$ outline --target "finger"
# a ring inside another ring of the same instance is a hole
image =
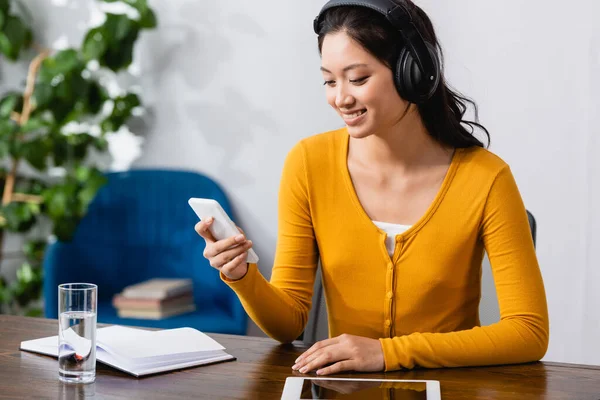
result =
[[[209,229],[214,220],[214,218],[213,217],[209,217],[202,220],[195,225],[195,229],[197,233],[207,241],[207,243],[212,243],[216,241],[216,240],[212,234]]]
[[[247,238],[242,234],[238,234],[240,235],[233,236],[219,241],[215,243],[215,248],[219,253],[237,246],[242,245],[247,243]]]
[[[252,246],[252,241],[248,241],[242,245],[233,248],[220,253],[215,257],[210,259],[210,265],[218,269],[223,267],[234,259],[240,255],[245,254]]]
[[[245,233],[242,228],[238,227],[237,228],[242,234],[246,234]]]
[[[240,234],[236,236],[232,236],[228,238],[214,242],[212,246],[208,247],[205,251],[205,257],[210,258],[215,257],[224,252],[240,245],[245,244],[246,240],[245,236]],[[225,262],[221,263],[224,264]]]
[[[247,252],[244,252],[236,257],[221,268],[222,273],[227,276],[233,276],[236,272],[236,270],[243,266],[247,264]]]
[[[306,360],[309,362],[298,370],[302,373],[307,373],[314,370],[318,369],[328,364],[329,364],[349,359],[349,355],[344,351],[344,347],[335,345],[323,349],[317,354],[313,355],[311,360]]]
[[[323,346],[311,354],[306,356],[293,366],[292,369],[301,371],[310,364],[315,362],[315,361],[324,357],[332,360],[328,362],[333,362],[342,359],[350,358],[351,355],[346,346],[340,343],[339,337],[324,341]],[[306,372],[311,370],[314,368],[306,368]]]
[[[355,369],[353,360],[345,360],[336,363],[327,367],[319,369],[316,372],[317,375],[328,375],[338,373],[345,371],[350,371]]]
[[[298,357],[295,361],[296,365],[300,363],[315,352],[323,348],[339,342],[339,337],[335,337],[329,339],[323,340],[316,343]]]

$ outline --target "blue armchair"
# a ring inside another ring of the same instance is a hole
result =
[[[46,318],[57,318],[57,285],[68,282],[87,282],[98,284],[98,322],[166,328],[189,326],[207,332],[238,334],[246,334],[247,316],[234,292],[225,285],[203,256],[204,242],[193,229],[198,219],[186,201],[191,197],[214,198],[231,215],[231,207],[222,189],[210,179],[197,173],[171,170],[134,170],[125,172],[107,174],[108,182],[100,191],[90,206],[88,213],[78,226],[72,242],[55,242],[47,247],[44,262],[44,297]],[[194,287],[195,312],[159,320],[122,319],[118,317],[111,303],[112,297],[126,286],[156,277],[171,278],[192,278]]]

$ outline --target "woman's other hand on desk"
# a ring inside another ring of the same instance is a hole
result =
[[[247,252],[253,245],[252,241],[247,240],[242,230],[238,227],[241,233],[240,235],[217,241],[210,232],[209,228],[214,220],[213,218],[208,218],[203,221],[197,223],[195,229],[200,236],[206,241],[206,247],[204,251],[204,257],[209,260],[210,265],[221,272],[230,280],[238,280],[244,277],[248,271],[247,256]]]
[[[292,369],[297,370],[302,373],[306,373],[315,370],[318,375],[326,375],[350,370],[355,371],[366,372],[381,371],[385,369],[385,365],[383,351],[379,340],[357,336],[344,334],[337,337],[321,341],[316,343],[299,357]]]

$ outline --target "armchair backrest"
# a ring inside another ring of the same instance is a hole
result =
[[[78,226],[72,241],[68,243],[56,242],[47,248],[45,260],[46,277],[44,287],[54,295],[58,283],[84,281],[99,284],[98,300],[107,300],[127,286],[144,280],[159,277],[191,278],[194,282],[194,295],[198,310],[204,307],[224,307],[233,315],[245,315],[237,296],[220,279],[217,271],[212,268],[203,256],[204,242],[193,229],[198,219],[187,203],[190,196],[216,199],[228,214],[234,218],[229,202],[224,192],[214,181],[198,173],[172,170],[134,170],[107,174],[108,183],[101,189],[89,208],[88,213]],[[47,304],[47,316],[57,313],[55,304]],[[46,296],[46,301],[56,302],[56,295]]]

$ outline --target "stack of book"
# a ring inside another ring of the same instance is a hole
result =
[[[194,311],[195,307],[193,296],[193,285],[191,279],[161,279],[157,278],[126,287],[123,291],[113,297],[113,306],[117,309],[119,317],[126,318],[151,319],[161,319]]]

